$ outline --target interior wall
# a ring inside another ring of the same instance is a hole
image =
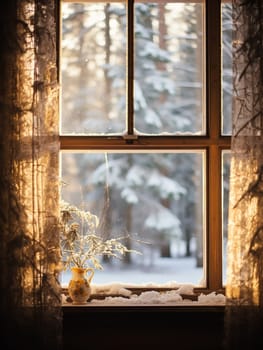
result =
[[[86,308],[68,307],[64,307],[64,329],[63,333],[64,345],[64,350],[105,349],[150,349],[211,350],[223,350],[224,328],[224,308],[216,308],[198,310],[184,309],[154,308],[149,307],[143,308],[122,307],[118,308],[90,307]]]

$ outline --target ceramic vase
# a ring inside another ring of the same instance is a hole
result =
[[[72,267],[71,270],[72,276],[68,286],[68,292],[73,304],[86,304],[91,294],[91,288],[90,284],[94,274],[94,270],[91,268],[86,268]]]

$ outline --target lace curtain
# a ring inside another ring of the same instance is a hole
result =
[[[227,280],[226,293],[227,298],[226,317],[226,349],[251,348],[263,348],[263,238],[263,138],[262,133],[263,121],[263,0],[233,0],[234,46],[233,68],[234,72],[233,121],[232,152],[230,183],[229,223]]]
[[[59,275],[59,265],[60,259],[58,221],[59,208],[58,163],[59,140],[58,135],[58,109],[57,28],[58,1],[52,0],[9,0],[0,2],[0,110],[1,114],[0,181],[0,200],[1,204],[0,215],[0,259],[1,269],[0,280],[1,296],[0,300],[1,328],[1,348],[8,349],[26,348],[31,349],[59,349],[61,345],[61,332],[62,326]]]

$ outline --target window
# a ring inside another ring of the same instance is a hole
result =
[[[190,283],[203,290],[222,290],[224,286],[225,263],[223,243],[227,237],[226,227],[227,219],[227,192],[231,123],[231,5],[225,2],[198,0],[113,1],[103,2],[86,0],[79,3],[75,1],[62,1],[61,70],[62,93],[61,98],[61,176],[66,185],[62,189],[62,197],[76,205],[85,205],[105,223],[103,234],[107,237],[129,235],[126,245],[143,252],[140,256],[129,256],[120,262],[104,261],[104,271],[95,272],[95,282],[106,283],[118,280],[125,283],[146,285],[164,285],[168,282]],[[105,212],[105,203],[111,203]]]

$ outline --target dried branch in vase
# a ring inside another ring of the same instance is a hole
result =
[[[61,200],[60,209],[61,246],[63,261],[63,265],[65,269],[73,267],[85,268],[92,267],[96,269],[103,269],[98,256],[107,256],[121,259],[126,253],[131,253],[142,254],[138,251],[129,249],[121,242],[129,237],[127,236],[119,237],[105,240],[98,234],[99,218],[95,215],[87,211],[82,210],[75,206]]]

